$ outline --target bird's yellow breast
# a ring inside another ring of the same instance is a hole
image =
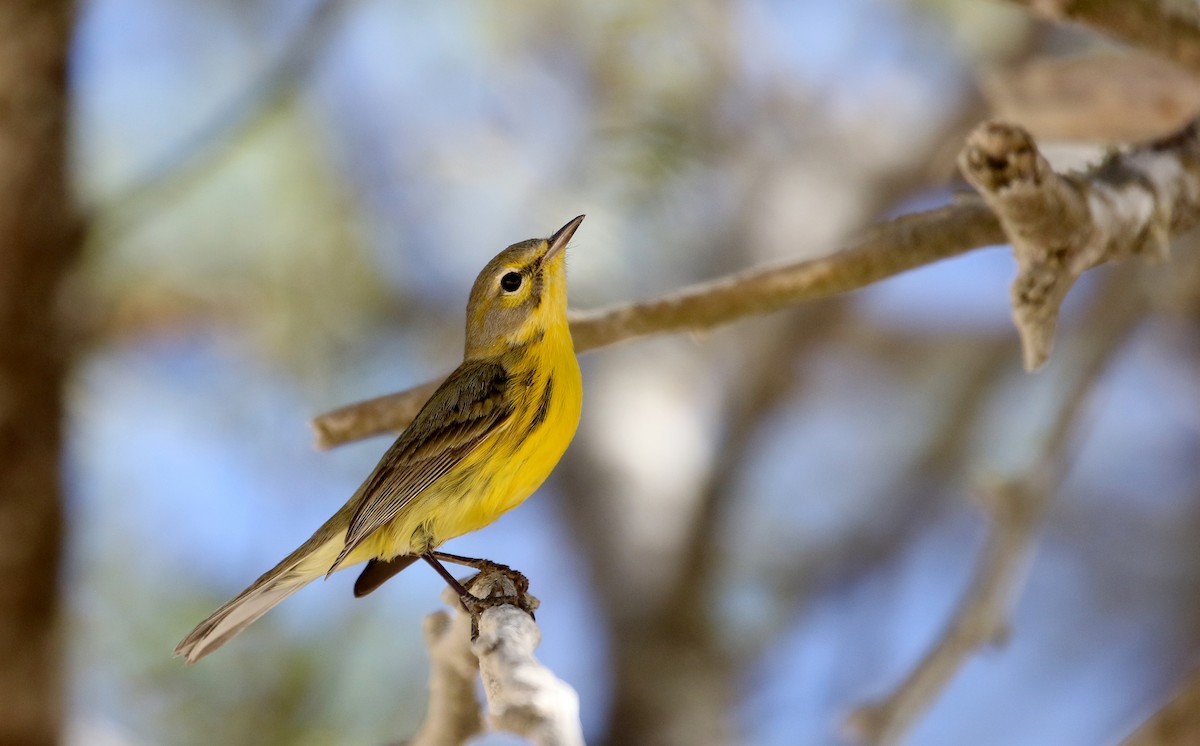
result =
[[[483,528],[530,496],[551,473],[573,438],[581,413],[582,385],[580,372],[565,323],[561,329],[548,329],[544,338],[524,352],[509,371],[514,409],[507,421],[452,470],[422,493],[389,525],[363,544],[363,557],[376,556],[384,558],[427,551],[452,538]]]

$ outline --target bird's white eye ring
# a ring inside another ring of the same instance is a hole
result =
[[[523,276],[519,273],[514,271],[510,271],[501,276],[499,283],[502,290],[507,293],[513,293],[521,287],[523,280]]]

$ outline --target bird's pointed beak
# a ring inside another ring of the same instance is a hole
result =
[[[571,238],[584,219],[586,215],[580,215],[570,221],[551,236],[548,240],[549,247],[546,253],[543,257],[543,261],[552,259],[563,251],[566,247]]]

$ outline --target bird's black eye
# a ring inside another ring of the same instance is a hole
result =
[[[502,290],[509,293],[514,292],[520,288],[523,280],[522,274],[515,272],[509,272],[500,277],[500,286]]]

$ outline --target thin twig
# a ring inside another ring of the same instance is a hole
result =
[[[1041,452],[1021,476],[994,484],[983,493],[983,505],[991,527],[973,577],[964,596],[946,628],[920,662],[891,693],[881,700],[859,707],[847,720],[847,730],[859,741],[876,746],[898,743],[919,717],[934,702],[967,659],[983,646],[1001,641],[1007,632],[1008,614],[1018,594],[1032,556],[1036,532],[1071,460],[1073,441],[1088,397],[1097,381],[1117,355],[1145,311],[1146,303],[1143,296],[1114,281],[1095,303],[1092,336],[1084,343],[1060,406],[1042,440]]]

